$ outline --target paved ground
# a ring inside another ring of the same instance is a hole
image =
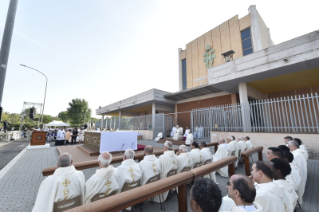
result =
[[[0,170],[4,167],[18,154],[30,143],[26,141],[21,140],[23,141],[15,141],[3,142],[5,141],[0,142]]]
[[[43,168],[44,168],[56,165],[56,160],[58,156],[57,149],[53,146],[51,148],[45,149],[26,150],[23,154],[13,166],[0,180],[0,211],[31,211],[33,207],[39,187],[44,178],[41,173]],[[297,212],[302,211],[315,211],[319,212],[318,201],[318,184],[317,180],[319,165],[319,160],[309,160],[308,165],[308,182],[303,205],[303,210],[297,208]],[[173,193],[165,203],[166,211],[178,211],[177,193]],[[143,211],[150,211],[154,212],[161,211],[160,204],[156,203],[152,204],[147,201],[145,201],[143,205]],[[216,174],[220,189],[225,196],[227,192],[226,185],[228,178],[223,178]],[[83,172],[86,178],[87,179],[95,173],[95,168],[83,170]],[[161,147],[164,145],[149,141],[139,141],[138,144],[151,144],[155,146]],[[244,167],[239,166],[236,171],[236,173],[244,173]],[[134,210],[138,211],[140,210],[140,206],[136,206]],[[255,155],[253,160],[257,160],[257,155]],[[116,164],[113,166],[117,166],[120,164]]]

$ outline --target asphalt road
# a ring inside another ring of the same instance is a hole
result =
[[[17,155],[30,143],[26,141],[13,141],[1,147],[0,148],[0,170],[3,168]]]

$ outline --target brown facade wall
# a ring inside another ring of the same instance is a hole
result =
[[[195,101],[185,103],[177,104],[177,112],[188,112],[186,113],[179,113],[177,116],[177,124],[185,128],[186,126],[190,127],[191,126],[190,117],[190,113],[187,111],[191,111],[192,109],[209,107],[214,106],[220,105],[231,104],[232,103],[231,96],[230,94],[228,95],[217,97],[211,98]]]

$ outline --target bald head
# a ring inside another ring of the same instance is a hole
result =
[[[252,180],[248,177],[244,175],[238,174],[234,175],[232,175],[230,179],[229,192],[229,196],[238,204],[239,201],[240,203],[240,205],[252,204],[254,201],[256,196],[256,192],[255,187]],[[240,194],[241,195],[236,195],[234,191],[237,190]]]
[[[104,152],[103,152],[99,155],[98,159],[100,167],[103,168],[108,167],[110,164],[112,160],[112,154],[106,151]]]
[[[147,145],[147,147],[146,145],[144,149],[145,155],[151,155],[153,152],[153,147],[151,145]]]
[[[60,167],[66,167],[71,166],[73,161],[72,159],[72,155],[66,152],[64,153],[59,156],[57,166]]]

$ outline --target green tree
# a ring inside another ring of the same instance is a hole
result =
[[[53,119],[52,116],[48,115],[43,115],[43,123],[46,124],[52,122]]]
[[[83,99],[81,99],[75,98],[77,99],[72,99],[72,101],[68,103],[70,107],[67,108],[68,117],[71,124],[74,125],[82,125],[84,122],[84,115],[87,122],[91,116],[91,110],[88,106],[88,102]]]
[[[63,111],[59,113],[58,116],[62,121],[66,123],[69,119],[68,114],[68,112],[67,111]]]

